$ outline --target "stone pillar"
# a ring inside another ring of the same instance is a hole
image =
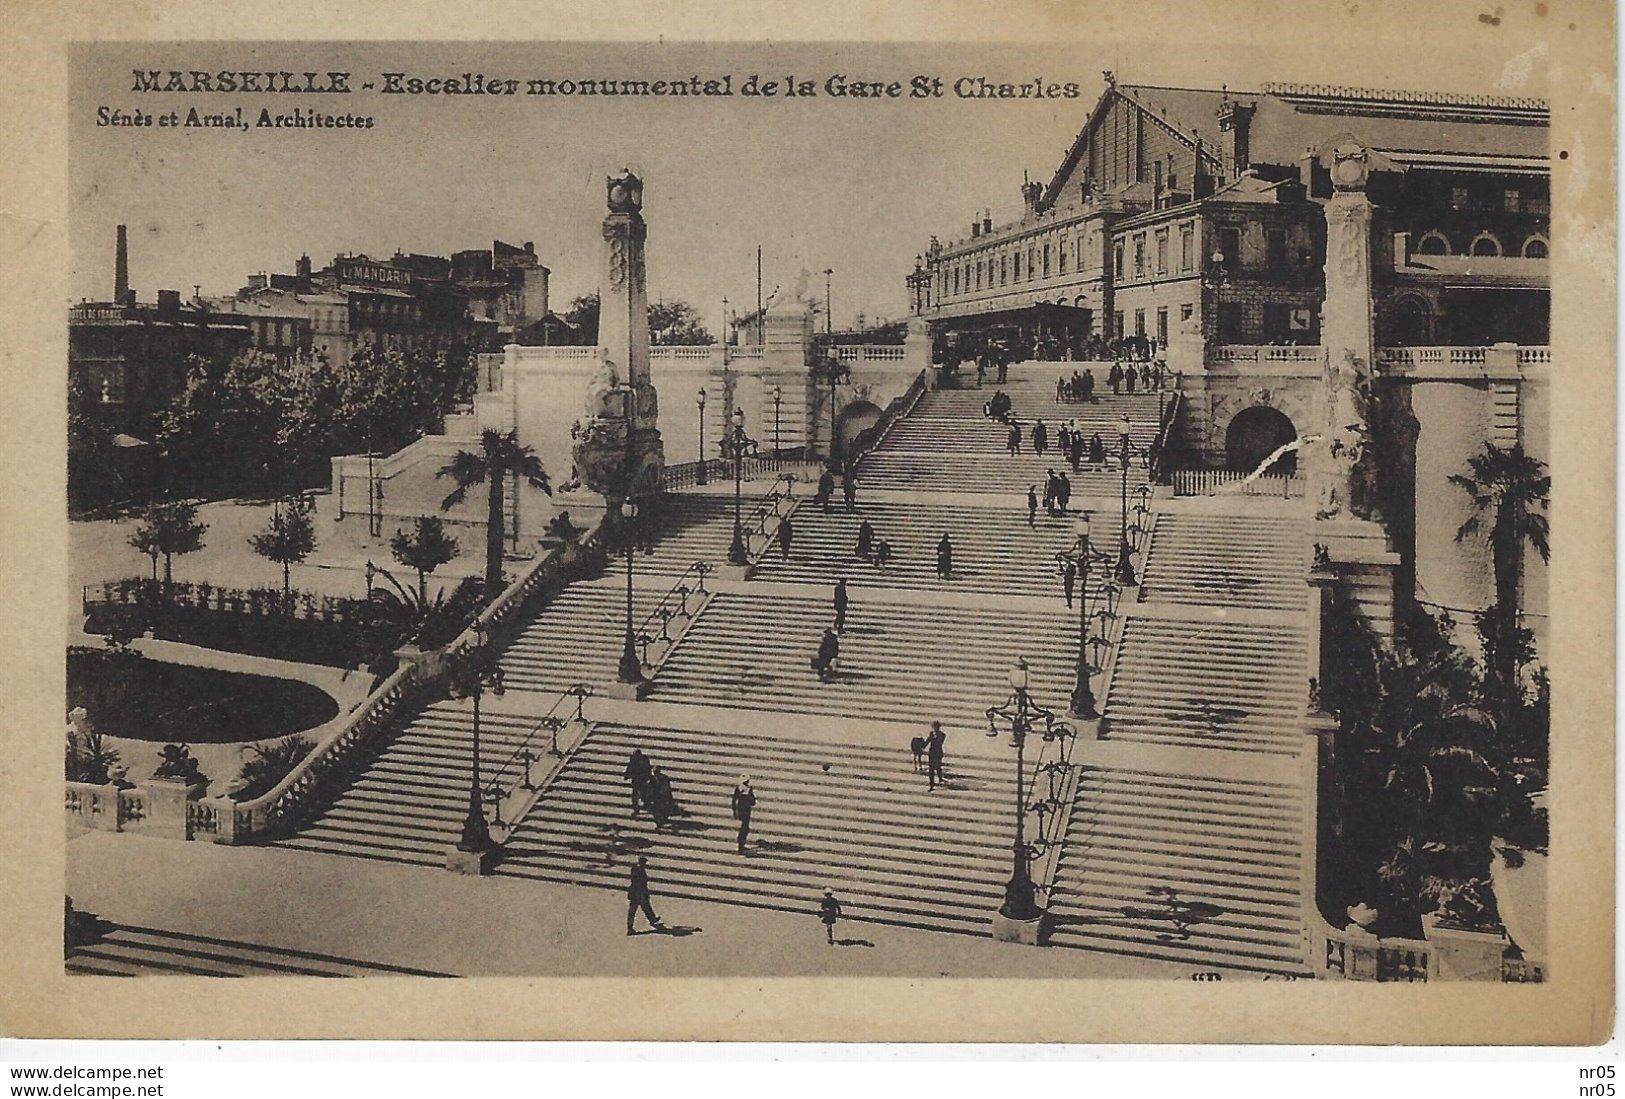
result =
[[[651,379],[644,243],[647,229],[641,215],[642,181],[627,170],[619,177],[606,180],[608,212],[602,226],[605,259],[601,282],[598,344],[599,364],[588,391],[584,419],[574,449],[577,469],[585,485],[614,505],[629,493],[642,494],[660,491],[664,461],[663,446],[658,428],[658,398]]]
[[[1325,566],[1351,585],[1359,605],[1381,637],[1393,637],[1394,579],[1399,558],[1389,548],[1385,531],[1375,520],[1373,453],[1370,435],[1372,370],[1375,357],[1373,317],[1373,207],[1365,190],[1371,169],[1393,166],[1346,135],[1328,141],[1319,158],[1329,164],[1335,193],[1326,205],[1327,241],[1322,336],[1324,351],[1320,422],[1309,427],[1314,438],[1307,448],[1310,491],[1317,521],[1311,535]]]

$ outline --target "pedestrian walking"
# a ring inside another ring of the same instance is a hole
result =
[[[933,721],[926,742],[928,785],[928,790],[934,790],[938,784],[944,782],[943,767],[945,736],[940,721]]]
[[[1009,353],[1002,345],[996,345],[994,352],[997,365],[997,382],[1001,385],[1006,384],[1008,379]]]
[[[1007,439],[1007,450],[1011,456],[1016,456],[1020,454],[1021,450],[1021,431],[1019,425],[1015,423],[1011,423]]]
[[[1072,430],[1068,423],[1061,425],[1057,432],[1057,448],[1064,455],[1070,452],[1072,435]]]
[[[939,580],[951,580],[953,547],[948,534],[944,533],[937,546],[937,576]]]
[[[1032,430],[1032,443],[1034,452],[1039,455],[1043,455],[1047,451],[1048,439],[1048,430],[1043,421],[1040,419],[1035,421]]]
[[[1061,572],[1066,605],[1068,609],[1072,608],[1076,581],[1076,567],[1070,558],[1062,557]]]
[[[1085,443],[1081,431],[1074,431],[1068,456],[1070,466],[1074,472],[1079,472],[1084,453]]]
[[[1038,501],[1035,485],[1030,485],[1027,495],[1027,504],[1029,527],[1032,530],[1035,526],[1035,518],[1038,505]]]
[[[649,759],[635,746],[623,772],[623,777],[629,782],[631,790],[631,813],[634,818],[640,816],[640,806],[648,801],[649,783],[651,768]]]
[[[1090,440],[1088,461],[1094,465],[1101,465],[1105,462],[1103,439],[1097,431]]]
[[[841,906],[830,889],[826,889],[820,902],[819,917],[826,929],[826,940],[829,945],[835,945],[834,931],[836,924],[842,913]]]
[[[855,502],[857,490],[856,478],[849,470],[843,479],[842,488],[845,509],[849,514],[855,510]]]
[[[1043,505],[1047,515],[1055,516],[1055,501],[1058,483],[1054,469],[1046,469],[1046,486],[1043,501]]]
[[[833,595],[833,602],[835,615],[834,628],[837,633],[843,632],[849,604],[847,581],[844,577],[837,580]]]
[[[731,808],[733,817],[739,824],[737,839],[737,849],[740,854],[745,852],[751,824],[752,813],[758,800],[748,776],[741,776],[740,783],[734,789],[731,796]]]
[[[876,566],[883,572],[886,568],[892,556],[892,551],[889,541],[882,537],[876,542],[874,558]]]
[[[647,802],[657,833],[663,831],[666,825],[678,811],[671,780],[657,764],[651,770],[647,786]]]
[[[829,513],[831,501],[835,487],[834,475],[829,469],[825,469],[821,475],[818,483],[818,487],[814,502],[820,505],[825,514]]]
[[[817,651],[811,662],[811,667],[818,675],[821,682],[830,682],[835,678],[837,671],[837,664],[839,656],[839,639],[833,627],[825,630]]]
[[[781,560],[789,560],[790,552],[793,534],[793,530],[790,518],[786,515],[780,518],[777,529],[777,535],[781,553]]]
[[[868,518],[861,521],[858,533],[855,553],[858,558],[867,561],[871,557],[874,539],[874,529]]]
[[[1152,389],[1152,367],[1148,361],[1147,363],[1143,364],[1140,370],[1140,379],[1144,390],[1148,392]]]
[[[1064,471],[1058,474],[1057,493],[1057,500],[1059,511],[1063,516],[1067,513],[1071,492],[1071,482]]]
[[[1122,366],[1119,362],[1114,361],[1108,375],[1108,381],[1115,396],[1121,392],[1121,386],[1124,375]]]
[[[634,934],[634,917],[640,909],[652,929],[661,929],[664,925],[652,909],[651,892],[648,876],[646,856],[639,856],[630,872],[627,890],[627,902],[626,933],[629,937]]]
[[[1133,395],[1135,391],[1136,381],[1136,372],[1132,364],[1125,370],[1123,378],[1126,395]]]

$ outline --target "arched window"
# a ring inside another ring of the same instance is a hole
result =
[[[1537,235],[1529,238],[1525,243],[1522,250],[1523,256],[1527,258],[1545,259],[1549,257],[1549,246],[1547,240],[1543,237]]]
[[[1469,253],[1474,256],[1498,256],[1502,254],[1502,248],[1497,238],[1488,233],[1480,233],[1472,242]]]
[[[1446,255],[1450,254],[1449,242],[1443,234],[1436,231],[1428,231],[1422,235],[1418,242],[1415,250],[1417,254],[1426,255]]]

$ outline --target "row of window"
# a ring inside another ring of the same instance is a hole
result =
[[[990,249],[984,258],[964,260],[943,271],[939,293],[946,295],[957,295],[1050,277],[1054,274],[1065,276],[1071,270],[1081,271],[1085,266],[1085,237],[1081,234],[1074,237],[1062,236],[1057,241],[1030,242],[1024,247],[1020,245],[1008,246],[994,255]]]
[[[1448,238],[1439,230],[1428,230],[1418,239],[1414,251],[1421,255],[1448,255],[1455,254]],[[1475,256],[1499,256],[1508,254],[1499,238],[1491,232],[1481,232],[1474,237],[1463,254]],[[1529,258],[1544,259],[1549,257],[1549,244],[1545,237],[1539,234],[1534,234],[1525,239],[1518,251],[1511,254]]]

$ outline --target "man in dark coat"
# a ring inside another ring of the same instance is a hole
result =
[[[1067,608],[1072,609],[1076,582],[1076,567],[1070,558],[1062,558],[1061,573],[1066,604]]]
[[[1121,364],[1114,361],[1108,375],[1108,381],[1111,386],[1114,395],[1121,393],[1121,386],[1124,374]]]
[[[1095,380],[1092,369],[1086,368],[1082,373],[1082,398],[1086,401],[1092,402],[1094,398]]]
[[[1071,491],[1071,482],[1064,471],[1058,474],[1056,497],[1059,512],[1063,515],[1067,512],[1069,504]]]
[[[835,481],[833,473],[826,468],[820,476],[814,502],[820,505],[825,513],[829,513],[831,501],[835,487]]]
[[[647,786],[646,800],[651,812],[657,832],[662,831],[666,824],[678,811],[670,778],[658,765],[651,770]]]
[[[1074,472],[1079,472],[1084,452],[1085,444],[1081,431],[1074,431],[1071,438],[1071,443],[1068,456],[1070,466]]]
[[[939,783],[944,782],[943,765],[945,734],[939,721],[933,721],[926,745],[928,784],[928,790],[934,790]]]
[[[647,858],[640,855],[630,872],[627,893],[627,928],[626,933],[629,937],[634,934],[634,918],[637,911],[641,910],[651,927],[659,930],[664,926],[651,907],[651,894],[647,870]]]
[[[884,571],[892,557],[892,551],[889,541],[882,537],[877,542],[875,547],[874,562],[878,569]]]
[[[648,759],[639,748],[635,747],[623,772],[623,777],[629,782],[631,789],[631,808],[633,817],[639,817],[641,806],[648,802],[648,788],[650,773],[650,764]]]
[[[745,853],[751,822],[751,818],[757,799],[748,776],[741,776],[741,781],[731,794],[731,809],[733,817],[739,822],[737,838],[737,849],[739,853]]]
[[[1043,455],[1047,451],[1048,439],[1048,429],[1041,419],[1035,422],[1032,429],[1032,443],[1034,452],[1039,455]]]
[[[937,576],[939,580],[946,580],[951,578],[953,548],[949,536],[945,533],[940,540],[937,546]]]
[[[847,586],[847,580],[843,577],[838,580],[835,586],[833,600],[835,615],[835,621],[834,628],[837,633],[843,632],[849,604],[849,598]]]
[[[859,559],[868,560],[872,553],[874,537],[874,530],[870,521],[867,518],[861,521],[857,536],[856,555]]]
[[[1021,431],[1018,424],[1011,423],[1007,440],[1007,449],[1010,455],[1015,456],[1020,454],[1021,448]]]
[[[830,889],[826,889],[820,902],[819,917],[826,929],[826,940],[829,945],[835,945],[834,928],[842,913],[841,906]]]
[[[1129,395],[1133,395],[1135,391],[1136,381],[1136,372],[1132,364],[1124,371],[1123,379],[1126,393]]]
[[[1035,528],[1035,519],[1038,502],[1035,485],[1030,485],[1027,495],[1027,505],[1029,524],[1030,529]]]
[[[1088,460],[1090,464],[1099,465],[1105,462],[1103,439],[1097,431],[1092,437],[1089,444],[1089,451]]]
[[[855,508],[855,501],[857,489],[856,478],[849,469],[843,477],[842,487],[845,510],[849,513],[853,512]]]
[[[833,628],[826,630],[820,643],[817,653],[812,662],[812,667],[818,674],[821,681],[826,682],[832,681],[836,673],[835,664],[839,655],[839,639]]]
[[[779,521],[777,529],[777,536],[781,551],[781,560],[789,560],[793,531],[789,516],[783,516]]]

